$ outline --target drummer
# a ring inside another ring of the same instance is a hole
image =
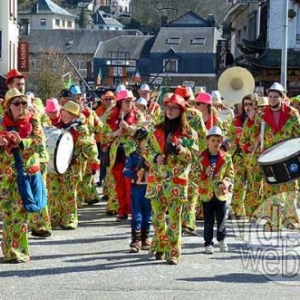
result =
[[[80,115],[80,106],[76,103],[72,101],[68,101],[62,108],[61,116],[62,122],[60,125],[62,129],[68,129],[72,135],[74,140],[74,150],[69,169],[65,174],[55,176],[55,180],[52,180],[48,192],[49,203],[51,214],[51,222],[54,229],[73,230],[77,228],[78,224],[77,206],[78,188],[79,185],[82,181],[84,173],[83,164],[87,159],[89,161],[88,168],[93,172],[99,170],[100,167],[100,163],[98,159],[98,153],[95,141],[90,135],[87,125],[84,124],[78,119]]]
[[[260,149],[265,150],[282,141],[300,136],[300,119],[298,111],[291,107],[290,107],[283,103],[283,99],[285,91],[282,85],[276,82],[270,87],[268,93],[269,105],[262,111],[257,113],[255,117],[253,126],[249,129],[249,133],[255,138],[260,135]],[[265,224],[264,229],[266,231],[277,231],[281,230],[283,225],[289,228],[294,228],[299,226],[299,220],[296,209],[297,188],[297,182],[292,182],[290,183],[283,183],[276,186],[264,183],[264,201],[267,205],[268,217],[269,221]],[[284,206],[284,210],[282,213],[282,203]]]

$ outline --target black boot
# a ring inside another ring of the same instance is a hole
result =
[[[144,250],[148,251],[150,248],[151,244],[151,240],[149,238],[149,230],[142,230],[141,233],[141,238],[142,244],[141,249]]]
[[[132,240],[130,244],[130,253],[138,253],[140,250],[142,245],[141,238],[141,232],[139,231],[132,231]]]

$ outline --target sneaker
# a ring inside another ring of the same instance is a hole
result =
[[[205,254],[214,254],[214,249],[212,245],[207,245],[209,246],[205,246]]]
[[[224,240],[219,242],[220,250],[222,252],[228,252],[228,247],[225,241]]]
[[[151,243],[150,239],[145,239],[147,240],[142,241],[142,245],[141,250],[146,250],[146,251],[150,249]]]
[[[140,251],[141,247],[142,246],[141,241],[135,240],[136,241],[132,241],[130,245],[130,248],[129,252],[132,253],[138,253]]]

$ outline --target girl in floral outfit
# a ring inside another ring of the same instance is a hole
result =
[[[188,181],[190,169],[195,155],[194,151],[198,151],[198,136],[196,132],[188,126],[185,117],[185,101],[180,95],[174,94],[169,100],[164,103],[166,112],[164,122],[155,126],[149,134],[148,148],[145,157],[150,168],[147,189],[146,197],[151,199],[152,213],[152,222],[154,229],[154,235],[150,251],[152,253],[156,252],[156,259],[161,260],[166,259],[168,263],[174,265],[178,264],[180,258],[182,225],[181,217],[183,204],[188,200]],[[167,226],[166,222],[166,214],[167,210],[169,214],[169,221]],[[189,144],[189,146],[183,146],[183,144]],[[183,143],[184,140],[189,143]]]

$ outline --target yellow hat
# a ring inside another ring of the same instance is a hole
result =
[[[76,116],[79,116],[80,114],[81,109],[79,105],[76,103],[72,101],[68,101],[62,108],[64,110]]]
[[[23,94],[16,88],[11,88],[13,89],[8,90],[6,94],[5,95],[4,107],[7,107],[9,102],[14,98],[17,97],[19,97],[26,101],[28,101],[27,96]]]

